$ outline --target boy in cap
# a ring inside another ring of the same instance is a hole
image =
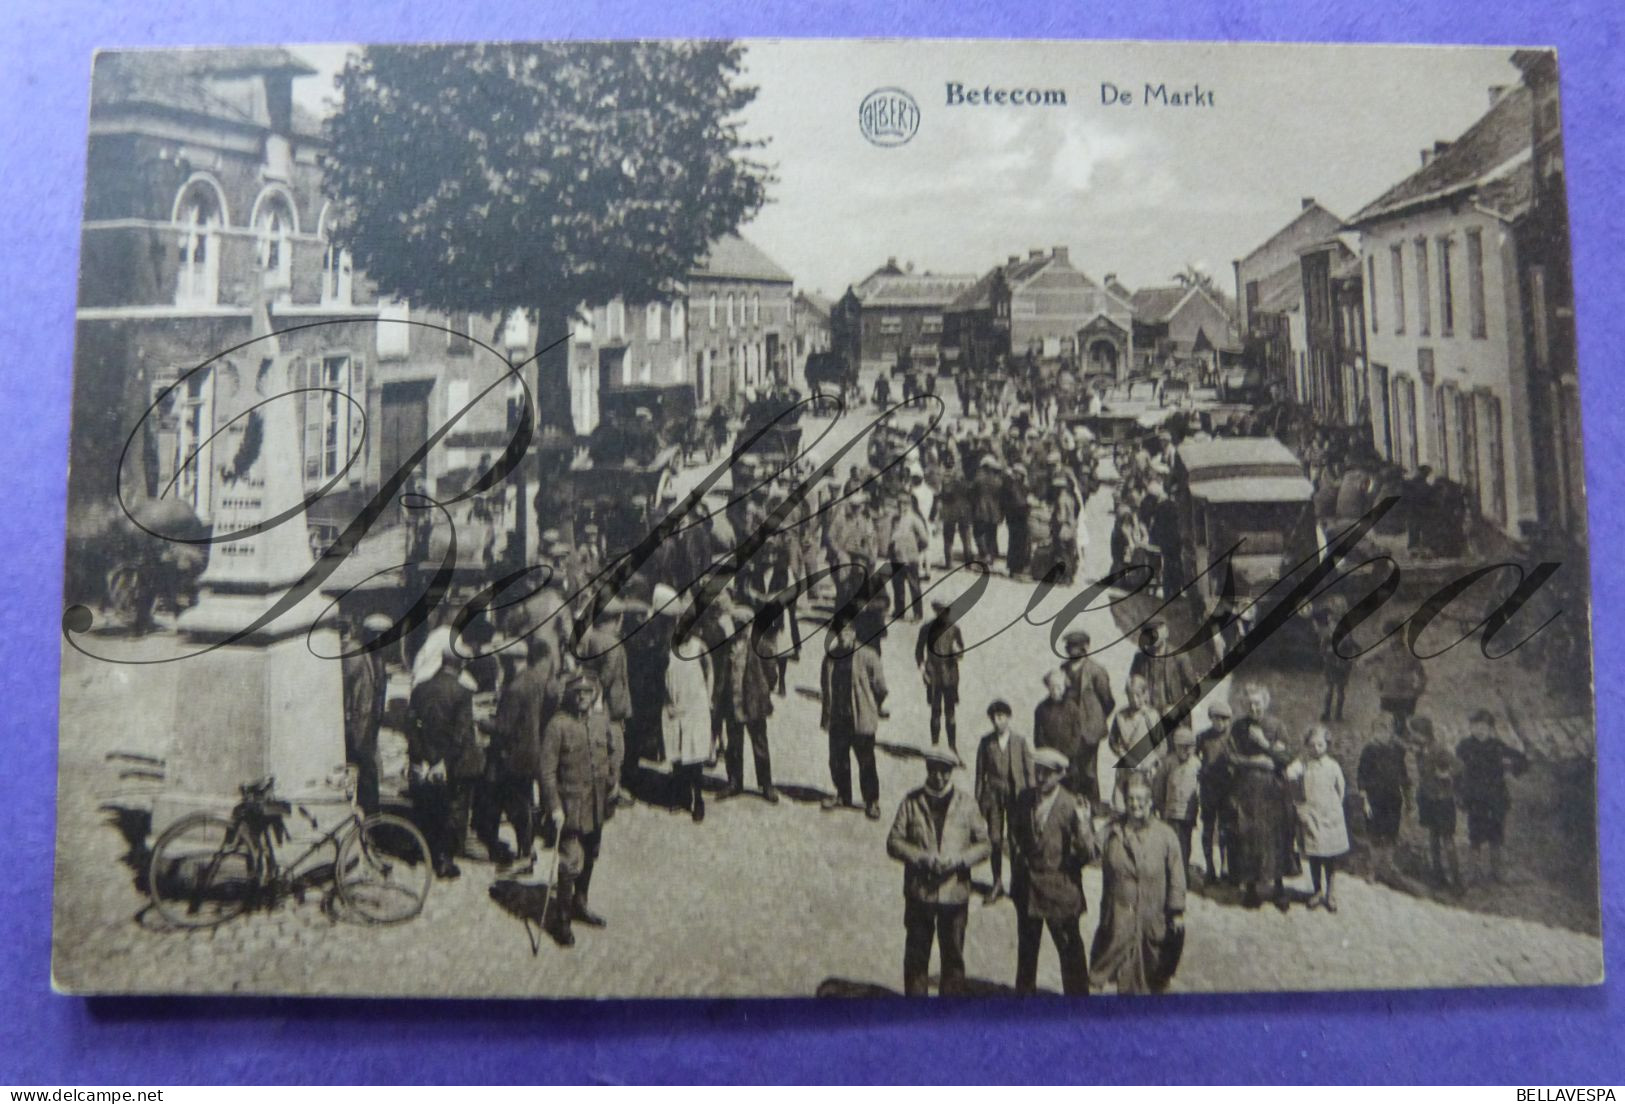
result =
[[[1060,960],[1064,994],[1087,995],[1089,978],[1086,948],[1078,924],[1087,907],[1081,884],[1081,869],[1096,856],[1097,848],[1087,804],[1080,803],[1059,784],[1069,767],[1067,756],[1048,747],[1033,754],[1034,782],[1017,796],[1011,810],[1014,900],[1018,919],[1017,992],[1030,993],[1036,990],[1037,963],[1044,927],[1048,927]]]
[[[1190,869],[1192,836],[1198,814],[1201,760],[1195,755],[1196,735],[1188,724],[1180,724],[1171,737],[1173,752],[1160,763],[1153,779],[1154,804],[1159,816],[1173,828],[1179,840],[1185,868]]]
[[[1233,720],[1231,707],[1222,699],[1215,699],[1208,707],[1209,726],[1196,736],[1196,751],[1200,764],[1198,776],[1198,793],[1202,832],[1201,839],[1208,881],[1215,884],[1223,877],[1229,842],[1229,832],[1225,820],[1229,780],[1228,756],[1230,728]]]
[[[992,884],[985,899],[986,904],[995,903],[1007,894],[1003,879],[1002,861],[1008,835],[1007,831],[1008,811],[1015,797],[1034,784],[1033,753],[1026,737],[1011,730],[1012,709],[1004,700],[994,700],[986,711],[994,729],[980,740],[976,762],[975,789],[977,803],[987,823],[991,846]]]
[[[926,783],[908,794],[900,805],[888,837],[887,854],[904,864],[905,929],[904,994],[917,997],[926,993],[931,945],[935,937],[941,962],[939,994],[950,995],[961,989],[965,976],[963,954],[971,882],[970,870],[989,854],[988,830],[972,798],[952,783],[953,771],[960,765],[956,752],[935,747],[925,750]]]

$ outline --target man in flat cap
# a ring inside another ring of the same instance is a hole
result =
[[[967,924],[971,869],[990,854],[987,827],[973,799],[953,783],[953,773],[960,764],[956,753],[947,748],[932,747],[925,751],[926,783],[910,792],[901,803],[887,841],[888,855],[904,864],[905,931],[904,992],[910,996],[926,995],[932,940],[936,940],[941,964],[939,994],[952,995],[962,990],[965,975],[963,949]]]
[[[1013,858],[1013,895],[1018,917],[1018,957],[1016,987],[1019,993],[1036,991],[1037,962],[1044,928],[1048,927],[1060,960],[1064,994],[1085,996],[1089,982],[1087,955],[1079,924],[1086,907],[1080,872],[1098,853],[1089,810],[1059,784],[1069,766],[1067,757],[1051,747],[1034,753],[1034,784],[1019,794],[1010,811]]]
[[[1007,814],[1014,799],[1034,782],[1032,749],[1026,737],[1013,731],[1011,725],[1012,709],[1004,700],[996,700],[988,707],[988,716],[993,727],[980,741],[976,760],[975,789],[977,803],[987,823],[991,845],[992,884],[984,903],[992,904],[1006,896],[1002,867],[1002,861],[1008,837]]]
[[[594,709],[600,688],[591,674],[579,671],[567,682],[562,708],[549,719],[540,739],[538,778],[543,805],[558,837],[559,873],[548,930],[560,947],[573,946],[572,921],[579,921],[592,927],[604,927],[605,921],[589,909],[588,894],[604,826],[610,814],[613,788],[619,772],[622,753],[617,732],[603,712]]]

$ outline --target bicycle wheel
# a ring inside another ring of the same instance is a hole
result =
[[[433,879],[433,869],[426,842],[417,828],[404,818],[379,813],[363,820],[357,830],[345,838],[339,849],[335,870],[336,888],[344,905],[372,923],[397,923],[415,918],[422,908]]]
[[[245,911],[257,888],[259,864],[254,848],[242,838],[230,820],[211,813],[193,813],[174,823],[160,836],[153,850],[148,872],[148,890],[154,905],[164,920],[178,927],[207,927],[227,921]]]

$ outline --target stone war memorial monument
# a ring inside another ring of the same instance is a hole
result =
[[[317,588],[288,604],[289,593],[310,573],[315,563],[307,532],[298,457],[297,404],[305,398],[294,382],[294,358],[282,352],[263,303],[255,311],[257,336],[218,376],[212,463],[235,465],[217,505],[212,549],[196,605],[182,613],[176,625],[186,645],[207,647],[184,660],[175,686],[167,777],[187,801],[232,797],[243,783],[274,775],[279,793],[291,798],[320,792],[344,763],[340,650],[331,601]],[[169,800],[155,805],[154,830],[161,828]]]

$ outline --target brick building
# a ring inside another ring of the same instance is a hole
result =
[[[899,267],[894,257],[849,289],[834,306],[831,318],[832,348],[855,366],[874,368],[896,364],[899,354],[906,349],[915,363],[934,368],[938,364],[946,309],[955,298],[978,280],[974,275],[947,275],[912,271],[912,266]]]
[[[713,242],[708,256],[689,271],[686,300],[688,354],[700,404],[707,405],[789,378],[785,356],[792,325],[792,277],[754,244],[734,233]]]
[[[974,371],[990,370],[1001,356],[1032,354],[1037,359],[1084,364],[1088,370],[1117,377],[1131,362],[1133,345],[1131,304],[1072,266],[1068,246],[1054,246],[1050,251],[1031,249],[1026,258],[1011,254],[1005,263],[990,270],[951,301],[944,310],[941,342],[945,357]]]

